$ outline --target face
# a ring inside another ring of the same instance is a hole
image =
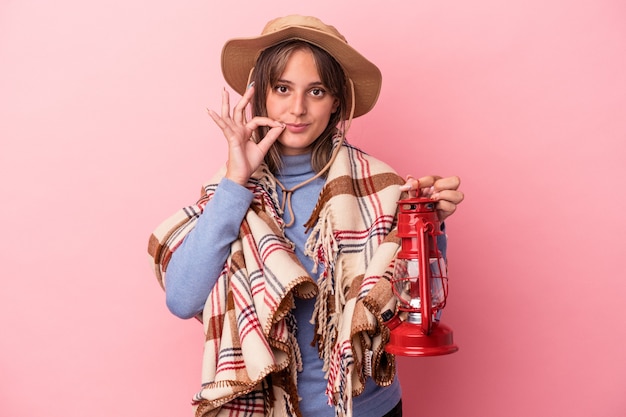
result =
[[[338,100],[330,94],[322,83],[318,73],[313,55],[308,49],[294,51],[288,60],[284,71],[275,85],[270,86],[267,94],[266,105],[268,117],[285,124],[286,128],[278,139],[281,153],[285,155],[295,155],[309,152],[311,145],[322,133],[328,125],[331,115],[338,107]]]

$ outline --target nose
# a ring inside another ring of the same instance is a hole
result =
[[[306,114],[306,97],[304,93],[297,93],[292,96],[291,113],[298,116],[301,115]]]

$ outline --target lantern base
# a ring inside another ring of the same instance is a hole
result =
[[[453,341],[452,330],[447,326],[441,323],[433,323],[431,332],[427,335],[422,332],[421,325],[403,322],[391,330],[390,339],[385,349],[388,353],[396,355],[413,357],[428,356],[435,356],[448,354],[456,352],[458,348]]]

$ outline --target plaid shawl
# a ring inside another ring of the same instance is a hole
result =
[[[326,371],[328,404],[335,406],[337,416],[352,416],[352,396],[362,393],[367,376],[371,376],[378,385],[391,385],[395,372],[395,358],[383,351],[389,332],[380,320],[380,312],[396,306],[389,281],[399,241],[394,230],[397,201],[401,196],[398,186],[404,182],[389,166],[351,146],[343,144],[331,168],[315,209],[306,225],[310,231],[305,252],[323,269],[316,284],[299,262],[291,244],[285,237],[274,177],[263,165],[246,184],[255,197],[241,225],[239,239],[232,243],[231,252],[222,273],[207,300],[201,317],[206,335],[202,371],[202,389],[193,399],[197,417],[222,416],[298,416],[297,372],[302,370],[294,319],[291,313],[295,297],[317,297],[314,316],[319,351]],[[154,262],[155,274],[163,287],[170,256],[194,225],[224,174],[223,169],[204,186],[202,196],[196,204],[180,210],[158,227],[151,236],[148,251]]]

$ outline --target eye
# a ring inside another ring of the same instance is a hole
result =
[[[288,87],[284,85],[276,85],[274,88],[274,90],[278,93],[279,93],[283,94],[288,92]]]
[[[314,88],[309,92],[315,97],[322,97],[324,96],[326,92],[324,89],[320,88]]]

